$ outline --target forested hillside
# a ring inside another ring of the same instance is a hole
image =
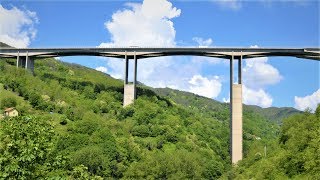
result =
[[[259,152],[251,155],[246,158],[240,163],[238,167],[227,173],[224,178],[230,177],[236,179],[320,179],[320,106],[319,104],[314,115],[307,111],[302,114],[298,114],[290,117],[284,120],[279,138],[268,146],[265,154]]]
[[[172,99],[177,103],[190,108],[197,109],[200,111],[205,112],[212,111],[213,113],[229,107],[229,104],[213,100],[209,98],[202,97],[198,95],[192,93],[175,90],[168,88],[158,88],[153,90],[158,94],[161,95],[168,97]],[[283,119],[288,117],[292,115],[301,113],[301,111],[295,109],[290,107],[284,107],[280,108],[274,107],[266,108],[262,108],[258,106],[248,105],[244,105],[244,110],[247,111],[257,113],[263,116],[267,120],[281,124]]]
[[[0,178],[27,179],[43,178],[96,179],[106,178],[143,179],[211,179],[233,177],[244,177],[243,172],[250,171],[251,166],[244,162],[242,166],[245,170],[232,170],[229,154],[229,114],[228,105],[214,102],[216,106],[210,104],[212,100],[186,95],[186,99],[193,98],[192,102],[180,100],[164,94],[158,94],[150,88],[141,85],[138,89],[138,98],[133,105],[123,108],[122,104],[123,96],[123,82],[112,78],[103,73],[77,65],[64,63],[53,59],[36,60],[34,75],[24,69],[15,67],[15,60],[1,59],[0,64],[0,107],[2,111],[8,107],[16,107],[21,116],[14,118],[5,118],[0,121]],[[263,153],[263,147],[277,146],[275,143],[279,134],[279,125],[266,119],[263,114],[245,108],[244,115],[244,151],[246,159],[255,158],[256,154]],[[284,173],[287,178],[291,176]]]

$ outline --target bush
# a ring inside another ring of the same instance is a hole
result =
[[[139,126],[134,126],[132,130],[131,131],[132,135],[142,137],[148,137],[150,133],[148,126],[144,125],[137,125]]]
[[[92,135],[92,133],[99,129],[99,125],[100,126],[98,122],[97,121],[93,119],[93,120],[89,121],[91,120],[85,120],[77,121],[75,125],[74,130],[75,132],[85,134]]]
[[[135,112],[133,108],[129,106],[130,107],[123,108],[119,108],[119,110],[117,112],[117,119],[121,121],[122,120],[127,119],[125,118],[131,117],[133,116]]]
[[[109,174],[108,167],[109,159],[108,159],[104,156],[103,155],[103,151],[100,147],[94,146],[89,146],[85,147],[76,152],[75,153],[72,157],[72,165],[75,166],[79,165],[83,165],[87,167],[89,172],[98,175],[107,175]]]
[[[3,98],[1,101],[1,108],[3,108],[16,107],[17,103],[17,102],[16,98],[12,97],[6,97],[8,98]]]

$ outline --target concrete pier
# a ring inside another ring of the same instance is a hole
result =
[[[242,146],[242,119],[242,85],[240,84],[233,84],[232,87],[232,94],[233,92],[232,99],[232,121],[231,130],[232,128],[231,134],[232,142],[231,147],[232,145],[231,151],[232,163],[235,164],[240,160],[242,160],[243,147]]]
[[[125,84],[124,87],[124,94],[123,105],[124,107],[133,103],[136,95],[136,90],[134,89],[136,89],[134,84]]]
[[[232,164],[237,164],[238,160],[242,160],[243,155],[243,151],[242,142],[243,142],[242,135],[242,102],[242,55],[239,57],[238,62],[238,84],[234,84],[233,81],[233,63],[234,57],[232,54],[230,61],[230,141],[231,151],[230,149],[231,160]]]
[[[137,69],[138,61],[135,52],[134,57],[134,73],[133,82],[131,85],[128,81],[129,67],[129,60],[127,54],[125,56],[125,66],[124,83],[124,90],[123,105],[124,107],[133,103],[136,98],[136,93],[137,75]]]

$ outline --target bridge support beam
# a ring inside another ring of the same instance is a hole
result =
[[[231,158],[232,164],[236,164],[239,160],[242,160],[243,149],[242,145],[243,143],[242,136],[242,122],[243,124],[242,117],[242,75],[241,70],[242,72],[241,66],[242,56],[239,58],[238,63],[238,84],[234,84],[233,81],[233,64],[234,56],[232,56],[230,60],[230,122],[230,134],[231,140],[230,138],[231,144]]]
[[[34,59],[32,59],[29,55],[28,57],[28,53],[26,56],[20,56],[19,53],[18,51],[17,59],[17,63],[16,61],[17,67],[21,67],[29,70],[33,73],[34,71]]]
[[[129,60],[127,55],[125,55],[125,66],[124,83],[124,90],[123,105],[124,107],[129,105],[133,103],[136,98],[136,93],[137,75],[137,58],[135,53],[134,55],[134,73],[133,82],[131,83],[130,84],[128,80],[129,68]]]

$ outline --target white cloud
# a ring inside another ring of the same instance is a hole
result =
[[[268,85],[272,85],[276,84],[282,80],[283,78],[278,70],[274,67],[272,65],[268,64],[268,58],[266,57],[261,57],[263,58],[259,58],[247,59],[245,61],[245,65],[243,68],[243,78],[244,84],[245,84],[249,87],[255,89],[263,88]]]
[[[251,45],[250,48],[259,48],[259,46],[257,45]]]
[[[176,46],[175,37],[176,33],[172,19],[180,16],[182,10],[173,7],[171,3],[166,0],[145,0],[141,3],[132,3],[126,4],[126,8],[118,11],[112,15],[112,19],[106,22],[105,26],[111,36],[111,42],[100,43],[100,47],[129,46],[142,46],[140,47],[150,46],[171,47]],[[180,57],[165,57],[142,59],[138,59],[138,81],[153,87],[168,87],[186,91],[194,92],[211,98],[213,97],[217,97],[221,90],[221,86],[220,79],[208,79],[207,77],[195,76],[201,73],[202,64],[192,60],[190,57]],[[123,78],[124,70],[124,62],[114,59],[108,58],[107,61],[108,72],[112,76],[118,78]],[[204,45],[212,45],[212,39],[203,39],[198,37],[193,40]],[[133,62],[130,62],[129,75],[129,81],[132,81]],[[193,78],[198,78],[199,82],[192,82]],[[193,83],[200,83],[197,89]],[[210,92],[205,92],[206,89]]]
[[[272,85],[276,84],[281,81],[282,77],[277,69],[270,64],[268,62],[268,58],[267,57],[263,57],[259,58],[245,59],[245,67],[243,68],[244,76],[244,82],[248,87],[256,89],[261,88],[263,88],[268,85]],[[259,46],[257,45],[253,45],[249,47],[252,48],[259,48]]]
[[[262,57],[260,58],[245,59],[245,65],[243,68],[243,99],[245,104],[252,105],[257,105],[263,107],[270,107],[273,101],[272,97],[265,91],[265,87],[279,83],[283,78],[278,69],[268,63],[268,57]],[[258,48],[258,45],[254,45],[249,48]]]
[[[187,82],[190,84],[190,88],[189,91],[196,94],[201,95],[205,97],[212,98],[216,98],[220,93],[222,85],[220,81],[218,76],[213,77],[215,78],[209,79],[200,75],[196,75],[191,78],[191,80]]]
[[[259,58],[247,59],[245,61],[245,65],[243,68],[243,99],[245,104],[252,105],[257,105],[265,108],[272,106],[273,98],[263,89],[267,86],[276,84],[282,80],[283,78],[278,70],[274,67],[268,63],[268,57],[263,57]],[[255,48],[259,46],[251,46]]]
[[[180,16],[181,10],[174,7],[173,8],[171,3],[165,0],[145,0],[142,4],[138,3],[128,3],[126,4],[128,8],[123,10],[118,11],[112,15],[112,20],[105,23],[105,27],[109,32],[111,36],[111,42],[101,43],[99,47],[122,46],[175,46],[175,35],[176,33],[171,19]],[[172,64],[173,63],[169,60],[173,58],[157,58],[157,60],[150,59],[146,60],[139,60],[138,69],[138,76],[139,80],[149,85],[148,80],[152,79],[156,71]],[[123,61],[109,59],[107,63],[112,76],[123,77]]]
[[[227,8],[233,10],[237,10],[241,9],[245,1],[252,3],[253,2],[257,3],[261,3],[266,6],[270,7],[271,6],[275,3],[278,3],[274,5],[276,5],[279,3],[284,3],[288,4],[288,3],[300,6],[305,6],[307,5],[312,1],[308,0],[271,0],[256,0],[252,1],[244,0],[211,0],[215,3],[224,8]]]
[[[103,43],[100,45],[101,47],[116,46],[175,46],[175,41],[174,41],[176,32],[173,26],[171,19],[180,16],[181,10],[174,7],[173,8],[171,3],[165,0],[144,0],[142,4],[137,3],[133,3],[127,4],[128,9],[118,11],[112,15],[112,20],[105,23],[105,26],[111,35],[111,42]]]
[[[105,73],[109,72],[108,71],[106,67],[100,66],[96,68],[95,69],[95,70]]]
[[[255,90],[253,89],[247,88],[244,84],[243,89],[243,103],[244,103],[248,105],[256,105],[260,106],[264,108],[269,107],[272,105],[273,100],[271,96],[262,89]]]
[[[198,43],[200,47],[201,46],[208,46],[212,45],[213,42],[211,38],[205,39],[204,39],[200,37],[194,37],[192,40]]]
[[[237,10],[241,8],[242,7],[242,3],[241,0],[215,0],[213,1],[222,7],[225,8],[229,8],[233,10]]]
[[[273,98],[266,92],[262,89],[255,90],[249,88],[244,85],[243,84],[242,95],[243,103],[247,105],[257,105],[264,108],[270,107],[272,106]],[[230,96],[228,99],[224,98],[223,97],[223,102],[227,103],[230,102]]]
[[[308,95],[304,97],[299,97],[295,96],[294,98],[295,104],[295,108],[303,111],[307,109],[307,108],[311,108],[313,112],[316,110],[317,106],[320,102],[320,89],[317,90],[317,91],[310,95]]]
[[[35,38],[37,32],[34,26],[37,22],[38,24],[38,19],[36,13],[28,10],[23,10],[19,9],[16,7],[11,7],[11,9],[5,9],[0,3],[0,22],[1,26],[0,31],[0,42],[3,42],[11,46],[23,48],[29,46],[30,42]]]

